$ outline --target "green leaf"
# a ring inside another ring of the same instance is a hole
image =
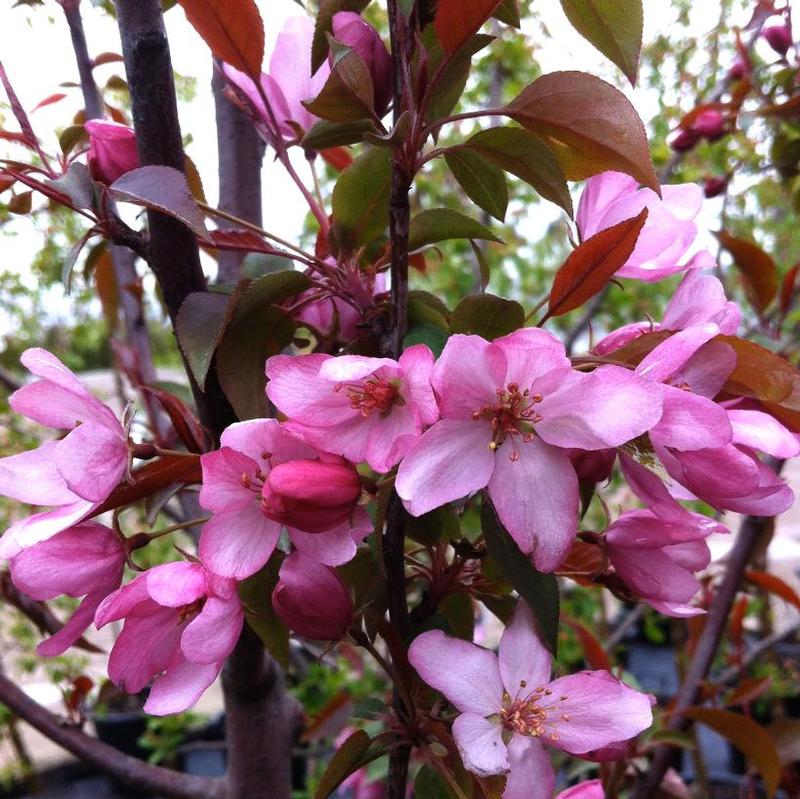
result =
[[[368,119],[359,119],[346,122],[333,122],[322,120],[313,125],[311,129],[307,132],[301,142],[303,147],[319,150],[340,146],[355,144],[362,141],[366,132],[375,130],[374,124]]]
[[[383,148],[369,148],[352,164],[341,173],[333,190],[332,203],[334,222],[332,231],[339,251],[350,252],[369,242],[381,234],[387,226],[391,180],[390,150]]]
[[[541,573],[535,569],[529,557],[522,553],[514,540],[500,522],[489,499],[485,496],[481,513],[481,524],[489,554],[499,567],[503,575],[529,607],[533,613],[541,639],[554,656],[556,655],[559,617],[559,593],[555,575]]]
[[[271,595],[278,581],[278,573],[281,563],[281,557],[275,555],[255,574],[238,583],[237,589],[245,611],[245,617],[248,624],[263,642],[267,650],[284,668],[288,668],[289,646],[289,633],[279,619],[272,606]]]
[[[452,508],[445,506],[423,514],[418,517],[408,516],[406,520],[406,535],[416,542],[425,546],[431,546],[443,539],[448,540],[458,538],[460,530],[459,520]]]
[[[448,338],[447,333],[440,328],[430,325],[425,324],[414,326],[405,337],[403,341],[403,349],[406,349],[417,344],[425,344],[432,352],[437,359],[441,354]]]
[[[360,767],[362,759],[371,745],[371,740],[368,734],[362,730],[358,730],[346,739],[330,760],[320,780],[315,793],[315,799],[325,799],[352,773]]]
[[[479,222],[454,210],[446,208],[438,208],[424,211],[415,216],[411,221],[409,233],[409,251],[414,252],[425,247],[442,241],[454,239],[480,239],[503,243],[492,231]]]
[[[562,8],[573,27],[596,48],[620,68],[632,84],[636,83],[643,31],[643,15],[642,0],[561,0]]]
[[[504,109],[505,113],[531,132],[543,138],[553,151],[566,177],[571,180],[581,180],[607,170],[621,171],[660,193],[660,185],[651,161],[648,141],[642,121],[628,99],[616,88],[592,75],[576,71],[562,71],[543,75],[528,86]]]
[[[498,20],[508,25],[519,28],[521,24],[520,5],[519,0],[503,0],[494,12],[494,17]]]
[[[502,222],[504,221],[508,203],[508,191],[507,184],[503,171],[476,153],[467,149],[451,151],[445,154],[445,160],[454,176],[469,198],[490,215]]]
[[[372,79],[369,69],[360,54],[354,50],[350,50],[336,62],[321,91],[315,98],[301,103],[313,114],[323,119],[334,122],[345,122],[360,121],[371,114],[374,106],[374,92]]]
[[[477,334],[488,340],[492,340],[510,333],[524,326],[525,320],[525,311],[519,303],[486,293],[465,297],[456,308],[451,317],[451,333]]]
[[[456,795],[448,784],[446,779],[436,770],[427,764],[423,764],[417,773],[414,783],[414,791],[413,796],[417,799],[455,799]]]
[[[448,595],[439,605],[439,611],[447,622],[450,632],[455,636],[465,640],[472,641],[474,630],[474,610],[471,596],[465,592],[459,592]]]
[[[316,72],[328,56],[329,47],[328,34],[332,34],[332,24],[335,14],[345,10],[357,13],[361,13],[371,0],[322,0],[319,4],[319,11],[317,15],[311,53],[311,75]]]
[[[537,136],[521,128],[511,127],[498,127],[481,131],[470,138],[463,146],[478,153],[498,167],[514,175],[528,183],[543,197],[561,207],[572,217],[573,213],[572,201],[565,177],[559,164],[549,147]]]

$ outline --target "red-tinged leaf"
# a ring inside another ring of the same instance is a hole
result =
[[[65,703],[68,709],[74,713],[80,711],[84,705],[87,698],[94,685],[93,680],[85,675],[80,675],[72,681],[72,689],[65,695]]]
[[[333,793],[338,786],[352,773],[359,768],[362,759],[370,747],[372,740],[364,730],[357,730],[345,740],[330,760],[318,784],[314,799],[324,799]]]
[[[15,178],[0,173],[0,193],[4,192],[12,186],[13,186],[16,181]]]
[[[212,443],[206,430],[200,423],[186,404],[178,397],[164,390],[149,386],[141,386],[140,390],[152,395],[159,403],[169,416],[177,434],[180,439],[190,452],[200,454],[208,450]]]
[[[353,159],[346,147],[334,147],[325,149],[320,151],[321,156],[329,166],[341,172],[353,163]]]
[[[784,425],[796,434],[800,434],[800,412],[787,408],[775,403],[763,402],[764,408]]]
[[[625,263],[633,251],[649,211],[645,207],[636,217],[619,223],[598,233],[581,243],[570,255],[555,277],[550,294],[548,311],[545,318],[562,315],[579,307],[594,295],[600,292],[610,279]]]
[[[796,263],[785,275],[781,283],[779,304],[781,315],[785,318],[791,308],[800,272],[800,263]]]
[[[122,55],[112,52],[102,52],[93,59],[93,68],[94,68],[105,64],[124,61]]]
[[[5,166],[4,171],[8,177],[9,176],[42,194],[52,200],[71,209],[75,206],[69,196],[44,182],[38,180],[34,178],[22,171]]]
[[[263,22],[254,0],[178,0],[190,22],[209,47],[216,57],[247,74],[256,81],[260,81],[261,70],[264,54],[264,31]]]
[[[561,620],[574,631],[583,650],[586,662],[592,669],[599,670],[611,671],[612,665],[609,656],[595,636],[580,622],[564,613],[562,613]]]
[[[174,217],[181,221],[202,239],[208,239],[208,234],[201,211],[193,197],[186,176],[180,171],[168,166],[145,166],[133,170],[118,178],[109,188],[110,194],[119,201],[128,202],[161,212]]]
[[[741,273],[747,293],[753,306],[759,313],[763,312],[776,296],[778,289],[778,275],[777,268],[772,258],[755,243],[743,239],[735,238],[723,230],[715,233],[721,245],[731,256],[736,267]]]
[[[800,598],[793,588],[782,579],[771,573],[758,571],[747,571],[745,574],[745,579],[764,590],[777,596],[800,611]]]
[[[113,334],[117,328],[119,320],[119,293],[113,261],[110,251],[106,249],[97,258],[94,268],[94,274],[95,288],[100,299],[104,317],[109,328],[109,332]]]
[[[248,230],[229,230],[215,230],[210,233],[208,238],[215,249],[273,254],[281,252],[256,233]]]
[[[780,761],[774,740],[765,728],[743,715],[729,711],[702,707],[692,707],[685,711],[685,717],[702,723],[711,728],[726,739],[744,754],[752,766],[761,774],[768,797],[775,795],[780,779]]]
[[[736,367],[723,388],[723,392],[735,396],[747,396],[766,402],[786,405],[790,409],[800,411],[800,405],[790,399],[795,395],[800,394],[800,372],[787,361],[769,350],[755,343],[731,336],[718,336],[713,340],[723,342],[731,347],[737,355]]]
[[[437,0],[434,24],[436,34],[446,53],[451,55],[460,49],[480,28],[494,13],[500,4],[502,0]]]
[[[54,93],[41,101],[35,106],[31,110],[31,114],[39,109],[59,102],[66,97],[66,93]]]
[[[740,648],[743,644],[744,619],[750,603],[750,598],[747,596],[742,596],[735,604],[731,614],[728,631],[729,640],[735,647]]]
[[[124,482],[119,485],[93,515],[97,516],[107,511],[132,504],[166,487],[177,483],[188,484],[197,484],[203,481],[199,455],[194,454],[164,456],[141,467],[133,470],[131,483]]]
[[[772,685],[772,678],[769,676],[759,678],[746,678],[741,681],[727,697],[725,703],[726,707],[748,704],[762,696]]]
[[[576,540],[566,559],[556,571],[557,575],[568,577],[584,585],[591,585],[594,583],[585,579],[602,571],[604,567],[604,556],[600,547],[592,543]]]
[[[562,71],[543,75],[528,86],[504,109],[505,113],[527,129],[543,138],[553,151],[566,177],[571,180],[581,180],[607,170],[622,171],[659,193],[660,185],[651,161],[648,141],[642,121],[628,99],[616,88],[594,76],[576,71]]]
[[[32,206],[32,192],[30,190],[14,194],[9,200],[6,205],[7,210],[12,213],[19,215],[26,215],[30,213]]]
[[[2,62],[0,62],[0,81],[3,85],[7,95],[11,109],[23,133],[28,141],[35,143],[38,141],[25,111],[16,94],[13,89]]]
[[[36,149],[36,143],[23,133],[3,130],[0,130],[0,140],[9,141],[21,144],[30,149]]]

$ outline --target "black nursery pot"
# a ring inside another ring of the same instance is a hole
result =
[[[92,720],[98,739],[124,753],[140,759],[146,759],[149,753],[139,745],[139,740],[146,731],[147,727],[147,718],[142,711],[111,712],[101,715],[95,715]]]

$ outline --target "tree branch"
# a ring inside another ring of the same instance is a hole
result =
[[[0,672],[0,702],[5,705],[16,715],[53,741],[82,760],[92,764],[123,781],[128,785],[176,799],[223,799],[226,795],[224,783],[220,780],[183,774],[161,767],[152,765],[125,754],[114,748],[88,735],[78,728],[67,724],[30,698],[7,677]]]
[[[703,682],[706,678],[712,665],[726,628],[735,599],[743,580],[744,573],[758,543],[764,527],[770,522],[770,518],[748,516],[742,520],[735,543],[728,557],[726,571],[709,610],[705,624],[688,667],[685,677],[673,702],[667,726],[669,730],[680,731],[686,728],[688,721],[682,714],[697,702]],[[647,799],[655,795],[668,768],[673,753],[670,745],[661,745],[656,749],[650,770],[639,778],[631,795],[631,799]],[[779,474],[784,462],[767,459]]]

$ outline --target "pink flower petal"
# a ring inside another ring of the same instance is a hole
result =
[[[423,435],[401,463],[396,480],[396,488],[407,510],[416,516],[472,493],[487,485],[492,474],[496,455],[487,448],[492,436],[489,425],[483,421],[444,419],[438,422]]]
[[[64,505],[52,510],[34,514],[13,524],[0,539],[0,559],[10,558],[25,548],[45,540],[83,520],[97,508],[99,504],[80,499],[72,503]]]
[[[405,389],[410,395],[411,403],[418,413],[420,422],[424,425],[431,425],[439,419],[439,408],[432,388],[431,381],[434,359],[433,354],[427,346],[420,344],[408,348],[400,355],[399,364],[405,374]]]
[[[538,570],[553,571],[563,562],[577,533],[577,518],[579,503],[578,480],[569,458],[559,450],[544,443],[538,438],[529,443],[520,445],[518,460],[511,460],[508,440],[497,452],[495,468],[489,486],[489,493],[500,520],[524,554],[531,554]]]
[[[595,779],[578,784],[558,794],[556,799],[604,799],[605,795],[601,780]]]
[[[37,647],[37,653],[43,657],[55,657],[61,655],[81,637],[92,623],[98,606],[106,596],[105,591],[89,592],[69,619],[60,630],[42,642]]]
[[[147,591],[149,595],[154,601],[163,606],[177,608],[192,604],[207,593],[207,583],[204,569],[200,564],[183,561],[178,561],[158,565],[149,569],[145,574]]]
[[[532,690],[549,682],[552,668],[552,655],[543,645],[537,634],[532,613],[524,601],[519,599],[512,620],[505,629],[500,641],[498,658],[501,678],[506,691],[512,699],[525,696]]]
[[[737,444],[741,444],[766,453],[778,458],[788,458],[797,456],[800,452],[800,437],[794,434],[769,414],[755,409],[738,409],[734,408],[727,411],[733,431],[733,441]]]
[[[712,340],[706,343],[692,355],[689,359],[673,376],[671,383],[676,386],[685,386],[694,393],[710,399],[714,398],[722,388],[736,366],[737,357],[733,348],[721,341]]]
[[[679,332],[662,342],[645,357],[636,368],[636,374],[655,382],[666,382],[680,369],[699,348],[719,333],[719,327],[712,323],[704,323]]]
[[[636,191],[639,187],[635,179],[622,173],[613,171],[606,171],[598,174],[587,180],[580,198],[576,216],[576,221],[582,240],[591,237],[602,229],[604,210],[619,198]]]
[[[33,450],[26,451],[0,459],[0,494],[24,503],[39,505],[64,505],[74,501],[78,498],[68,487],[64,479],[58,470],[55,460],[55,451],[59,442],[50,441]]]
[[[222,661],[231,653],[237,642],[243,626],[244,617],[241,603],[237,594],[228,599],[208,597],[200,613],[186,626],[181,637],[181,649],[186,658],[193,663],[208,664]]]
[[[250,457],[227,446],[223,446],[221,449],[203,454],[201,458],[203,481],[199,497],[200,506],[213,512],[231,511],[247,507],[258,501],[259,497],[257,490],[247,487],[244,483],[244,478],[253,478],[261,465]]]
[[[352,521],[347,522],[331,530],[320,533],[307,533],[291,528],[289,532],[290,538],[299,551],[308,557],[320,563],[331,566],[341,565],[352,559],[356,555],[357,543],[373,531],[373,526],[369,516],[363,508],[357,508]]]
[[[228,447],[250,457],[256,464],[264,464],[266,460],[276,463],[292,460],[316,458],[317,454],[313,448],[299,440],[289,432],[275,419],[256,419],[230,425],[222,434],[220,441],[221,447]],[[264,458],[265,453],[272,458]]]
[[[554,370],[568,369],[571,365],[561,341],[552,334],[539,328],[522,328],[492,342],[490,352],[498,348],[503,353],[506,364],[506,373],[502,384],[503,388],[509,383],[516,383],[523,388],[529,387],[536,381]]]
[[[462,713],[469,712],[488,716],[499,712],[502,704],[503,690],[497,656],[488,650],[469,642],[452,637],[439,630],[432,630],[423,633],[414,639],[409,649],[409,661],[424,681],[442,694]]]
[[[399,376],[400,370],[397,362],[388,358],[378,358],[354,355],[344,355],[337,357],[330,357],[321,363],[317,377],[336,383],[357,381],[370,376],[382,368],[388,371],[387,377]]]
[[[119,620],[131,613],[136,606],[145,603],[154,608],[158,607],[151,599],[147,589],[147,577],[146,573],[138,576],[109,595],[99,606],[95,616],[95,623],[98,629],[111,622]]]
[[[505,773],[509,768],[508,752],[502,738],[503,729],[501,725],[473,712],[467,712],[458,716],[453,723],[452,732],[466,769],[481,776],[486,776]]]
[[[222,668],[222,662],[202,665],[189,662],[178,654],[169,663],[165,672],[156,679],[149,693],[148,699],[144,706],[144,712],[152,715],[159,716],[182,712],[194,706],[208,687],[215,681]]]
[[[514,734],[507,747],[510,769],[502,799],[532,799],[534,787],[538,795],[549,798],[552,794],[555,782],[555,776],[548,751],[539,739]]]
[[[704,397],[665,384],[661,386],[663,398],[663,413],[659,422],[652,429],[650,434],[653,441],[681,451],[723,447],[731,442],[732,433],[725,409]]]

